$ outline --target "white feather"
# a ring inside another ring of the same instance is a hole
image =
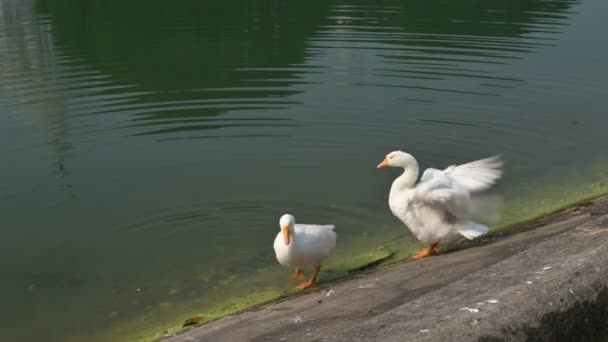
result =
[[[434,169],[427,169],[421,178],[421,183],[432,181],[433,182],[440,182],[449,187],[459,187],[469,192],[477,192],[485,190],[489,188],[501,177],[503,173],[502,169],[503,163],[499,156],[492,157],[479,160],[456,166],[452,165],[442,171]]]

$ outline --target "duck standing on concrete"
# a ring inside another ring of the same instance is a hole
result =
[[[388,154],[384,160],[376,167],[380,168],[389,166],[404,168],[403,174],[394,180],[390,189],[389,198],[389,206],[393,214],[403,222],[419,240],[426,243],[430,246],[414,255],[413,259],[420,259],[436,253],[437,247],[451,243],[463,237],[473,239],[485,234],[489,231],[488,226],[474,222],[473,218],[492,215],[496,213],[498,208],[496,199],[476,197],[478,193],[488,189],[502,176],[502,169],[503,163],[498,156],[475,161],[466,164],[455,166],[450,166],[444,170],[430,168],[425,170],[419,182],[415,186],[419,173],[419,167],[415,158],[410,154],[400,151],[395,151]]]
[[[295,266],[296,268],[292,277],[299,281],[303,278],[302,266],[314,266],[314,273],[308,281],[300,283],[296,288],[303,289],[310,287],[315,282],[320,271],[321,264],[335,247],[337,236],[333,225],[296,224],[294,216],[285,213],[280,219],[280,224],[281,230],[277,235],[274,241],[274,249],[276,257],[280,264],[287,266]]]

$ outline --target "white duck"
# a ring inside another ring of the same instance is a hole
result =
[[[376,167],[380,168],[388,166],[404,168],[404,173],[393,181],[389,196],[389,205],[392,213],[404,223],[418,239],[430,246],[414,255],[413,259],[420,259],[437,253],[437,246],[445,245],[464,237],[468,239],[473,239],[487,233],[490,229],[485,225],[477,223],[471,220],[481,215],[490,213],[482,212],[489,208],[488,204],[477,200],[476,194],[489,188],[502,176],[502,162],[499,156],[492,157],[456,166],[450,166],[444,170],[439,170],[430,168],[425,171],[420,179],[419,183],[415,186],[419,173],[419,167],[415,158],[411,155],[401,151],[395,151],[388,154],[384,160]]]
[[[313,285],[320,271],[320,266],[323,260],[328,256],[335,246],[337,235],[333,230],[335,225],[296,224],[294,216],[285,213],[280,219],[280,223],[281,231],[277,235],[274,242],[274,249],[276,257],[280,264],[287,266],[295,266],[296,269],[292,277],[299,281],[303,276],[302,267],[310,265],[314,267],[314,273],[308,281],[301,283],[297,286],[300,289],[304,289]]]

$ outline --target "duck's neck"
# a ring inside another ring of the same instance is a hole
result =
[[[400,176],[396,178],[392,184],[391,189],[391,193],[398,192],[396,191],[401,191],[413,188],[414,185],[418,177],[419,173],[419,168],[417,163],[414,159],[408,166],[404,168],[404,172]]]

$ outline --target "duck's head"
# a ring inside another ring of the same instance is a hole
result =
[[[293,215],[289,214],[284,214],[280,219],[280,226],[283,234],[283,238],[285,245],[289,245],[291,240],[291,235],[292,235],[295,223],[295,218]]]
[[[405,168],[411,165],[416,161],[413,156],[409,154],[402,151],[393,151],[386,155],[385,159],[381,163],[377,165],[377,168],[381,168],[390,166],[393,167],[400,167]]]

